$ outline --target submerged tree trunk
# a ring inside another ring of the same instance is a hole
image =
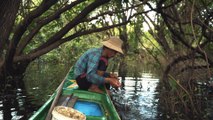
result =
[[[14,63],[11,65],[9,66],[12,68],[7,69],[3,69],[3,71],[5,74],[4,76],[0,78],[1,80],[0,79],[1,85],[0,83],[1,91],[3,91],[9,90],[11,89],[7,87],[13,86],[15,88],[18,86],[16,85],[20,83],[20,80],[22,80],[24,76],[24,74],[26,70],[26,69],[30,62],[28,62],[24,61],[26,62],[21,62],[14,64]]]

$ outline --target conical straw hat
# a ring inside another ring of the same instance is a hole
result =
[[[122,40],[114,36],[111,37],[107,39],[107,40],[102,42],[105,47],[109,48],[118,52],[122,54],[123,54],[122,46],[123,42]]]

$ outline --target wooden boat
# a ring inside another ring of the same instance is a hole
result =
[[[67,76],[66,76],[62,91],[56,105],[61,105],[65,106],[72,107],[77,110],[86,115],[86,120],[120,120],[120,118],[108,94],[106,94],[106,89],[104,94],[96,93],[78,89],[78,87],[76,83],[73,79],[73,69],[71,69]],[[28,119],[31,120],[45,120],[49,110],[51,107],[52,103],[54,103],[55,99],[58,95],[58,91],[57,89],[54,93],[38,111],[34,113],[35,114]]]

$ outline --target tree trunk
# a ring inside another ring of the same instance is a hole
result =
[[[18,11],[19,5],[21,1],[22,0],[4,0],[0,1],[0,17],[1,15],[0,24],[0,52],[6,48],[8,44],[7,43],[9,42],[8,39],[10,33],[14,24],[14,23],[16,16],[16,15]],[[3,54],[1,53],[0,53],[1,56]]]
[[[6,71],[7,71],[6,65],[13,64],[11,63],[6,63],[5,61],[7,53],[4,51],[7,51],[9,46],[9,39],[8,39],[13,27],[17,12],[18,12],[19,7],[21,0],[2,0],[0,3],[0,17],[1,15],[0,24],[0,57],[0,84],[4,83],[5,80],[7,75]]]
[[[0,87],[3,88],[5,89],[0,89],[3,91],[8,88],[5,87],[8,86],[17,86],[16,83],[17,83],[21,80],[23,79],[24,75],[25,72],[28,65],[29,65],[30,61],[23,61],[25,62],[13,63],[11,66],[10,64],[11,68],[9,69],[2,69],[2,73],[6,73],[2,76],[0,76]],[[6,61],[5,64],[8,64]]]
[[[122,80],[125,80],[125,78],[127,74],[127,64],[125,58],[125,56],[126,55],[123,55],[121,59],[121,61],[119,67],[119,76],[123,77],[122,78]],[[124,33],[120,35],[120,38],[123,40],[125,48],[124,46],[123,50],[124,48],[124,53],[125,54],[128,49],[128,45],[127,41],[128,37],[127,39],[127,33],[126,32],[122,32]],[[126,31],[125,29],[124,31]]]

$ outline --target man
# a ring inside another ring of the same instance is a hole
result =
[[[100,85],[103,85],[108,84],[107,87],[109,90],[109,85],[116,88],[121,86],[117,76],[113,74],[107,73],[106,70],[108,63],[108,59],[112,58],[113,57],[118,53],[119,53],[123,54],[122,47],[123,41],[120,39],[116,37],[111,37],[106,40],[107,41],[101,42],[103,43],[103,47],[99,48],[94,48],[90,49],[83,54],[76,63],[74,67],[75,67],[74,72],[77,83],[80,89],[96,92],[100,93],[104,93],[99,88]]]

